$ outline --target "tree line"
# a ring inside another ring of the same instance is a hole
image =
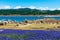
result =
[[[60,14],[60,10],[53,10],[55,11],[47,10],[43,10],[33,9],[25,8],[22,8],[18,9],[0,9],[0,15],[59,15]]]

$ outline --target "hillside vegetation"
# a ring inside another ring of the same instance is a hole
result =
[[[59,15],[60,14],[60,10],[53,10],[55,11],[47,10],[41,10],[33,9],[25,8],[21,8],[19,9],[1,9],[0,11],[0,15]]]

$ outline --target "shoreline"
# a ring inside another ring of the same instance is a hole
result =
[[[0,15],[1,16],[60,16],[60,15]]]

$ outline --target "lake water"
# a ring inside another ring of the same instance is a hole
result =
[[[60,16],[0,16],[0,20],[8,20],[9,19],[14,21],[14,20],[18,22],[21,22],[27,19],[28,20],[34,20],[47,18],[52,18],[56,20],[60,20]]]

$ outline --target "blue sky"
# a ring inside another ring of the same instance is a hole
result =
[[[41,10],[49,9],[54,10],[55,9],[59,9],[60,11],[60,0],[0,0],[0,9],[11,9],[24,8],[28,8],[35,9],[33,8],[38,9],[43,9]]]

